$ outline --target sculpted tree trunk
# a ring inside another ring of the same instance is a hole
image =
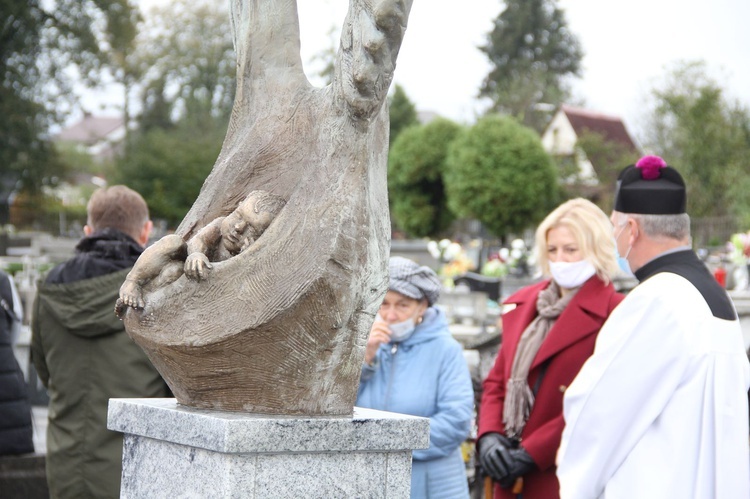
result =
[[[295,0],[231,0],[231,20],[237,55],[237,95],[223,148],[198,197],[176,232],[186,241],[214,219],[229,214],[251,190],[264,190],[285,198],[286,205],[255,244],[228,260],[215,263],[206,280],[194,281],[183,276],[171,284],[145,294],[146,309],[128,309],[124,317],[127,330],[166,379],[180,404],[203,408],[287,415],[350,415],[355,400],[368,332],[387,287],[387,265],[390,239],[386,179],[388,139],[388,114],[385,102],[412,0],[350,0],[332,86],[314,89],[304,76],[299,51],[299,28]]]

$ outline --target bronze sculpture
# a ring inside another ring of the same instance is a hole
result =
[[[285,200],[266,191],[254,190],[227,216],[217,218],[203,228],[186,242],[179,236],[175,234],[165,236],[145,250],[127,276],[119,291],[119,297],[115,309],[116,316],[122,317],[126,307],[144,309],[146,305],[143,295],[172,283],[184,274],[187,278],[195,280],[205,279],[212,268],[211,262],[224,261],[239,254],[250,247],[267,229],[285,204]]]
[[[260,239],[232,258],[214,264],[210,273],[200,280],[182,278],[148,293],[145,310],[128,309],[123,317],[128,331],[167,380],[179,403],[194,407],[286,415],[351,416],[368,332],[386,289],[390,233],[386,179],[388,139],[388,115],[385,103],[412,0],[351,0],[343,29],[333,84],[324,88],[311,87],[303,72],[299,52],[299,30],[295,0],[231,0],[231,19],[237,57],[237,95],[223,148],[194,205],[176,231],[186,242],[217,218],[229,214],[248,191],[265,190],[287,201]]]

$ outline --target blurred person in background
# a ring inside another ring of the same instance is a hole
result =
[[[445,314],[435,306],[441,290],[441,282],[433,270],[402,257],[391,257],[389,264],[390,278],[388,291],[377,315],[368,340],[356,406],[430,418],[430,448],[413,451],[412,464],[411,498],[442,499],[468,498],[468,484],[460,446],[469,434],[474,404],[470,375],[460,344],[451,336]]]
[[[502,318],[502,343],[493,368],[485,381],[479,414],[477,447],[481,468],[493,481],[494,498],[515,498],[522,493],[524,499],[551,499],[559,497],[555,458],[563,429],[563,394],[594,349],[597,334],[607,318],[624,297],[613,288],[612,279],[619,272],[610,220],[596,205],[584,199],[573,199],[561,205],[549,214],[536,230],[537,259],[543,273],[550,278],[522,289],[505,300]]]
[[[16,291],[12,278],[4,272],[0,270],[0,456],[24,454],[34,452],[31,410],[26,383],[21,369],[13,352],[13,344],[18,335],[23,314],[20,299]]]
[[[48,417],[46,470],[50,495],[54,498],[119,498],[122,467],[122,434],[106,429],[109,398],[168,397],[171,392],[143,351],[128,336],[121,321],[114,315],[114,307],[123,281],[146,245],[152,227],[146,203],[138,193],[124,186],[117,185],[95,191],[87,205],[88,221],[84,229],[85,237],[77,244],[74,258],[52,269],[38,290],[32,315],[32,360],[50,397]]]
[[[640,498],[696,498],[747,499],[750,495],[750,457],[747,390],[750,385],[750,371],[739,320],[732,300],[692,249],[685,182],[679,172],[657,156],[647,156],[622,170],[618,179],[612,216],[613,234],[620,253],[639,282],[606,322],[597,340],[595,351],[564,395],[565,427],[557,459],[561,497],[570,499],[604,497]]]

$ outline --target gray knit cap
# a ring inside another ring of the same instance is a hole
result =
[[[435,272],[430,268],[426,266],[420,266],[413,261],[402,257],[395,256],[390,258],[389,266],[390,276],[389,290],[394,291],[413,299],[419,300],[426,298],[430,307],[438,300],[442,286],[440,280]]]

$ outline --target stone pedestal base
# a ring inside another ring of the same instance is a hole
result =
[[[201,410],[178,405],[174,399],[111,399],[109,404],[108,429],[125,433],[121,498],[181,497],[200,498],[341,498],[369,497],[408,498],[410,493],[411,451],[427,447],[429,443],[429,419],[366,409],[355,408],[353,418],[290,418]]]

